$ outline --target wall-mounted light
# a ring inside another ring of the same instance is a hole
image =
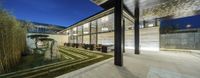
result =
[[[190,28],[193,26],[189,24],[185,27]]]

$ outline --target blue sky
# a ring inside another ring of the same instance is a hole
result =
[[[18,19],[26,20],[31,21],[44,23],[51,24],[59,25],[64,26],[69,26],[83,19],[96,13],[101,11],[103,9],[93,3],[89,0],[0,0],[0,2],[4,8],[11,12],[11,14],[15,16]]]

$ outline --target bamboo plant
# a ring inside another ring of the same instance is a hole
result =
[[[21,56],[21,54],[24,50],[25,52],[26,44],[26,31],[25,27],[23,28],[20,23],[21,22],[19,22],[5,10],[4,9],[0,9],[0,18],[1,16],[0,21],[0,74],[3,73],[7,72],[10,68],[19,63]]]

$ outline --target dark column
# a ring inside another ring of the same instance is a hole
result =
[[[115,40],[114,38],[115,46],[114,44],[115,48],[114,61],[115,65],[119,66],[123,66],[123,52],[122,54],[123,50],[123,46],[122,43],[123,45],[122,41],[123,37],[122,36],[122,30],[123,28],[122,23],[123,9],[123,0],[115,0],[115,7],[114,5],[115,9],[114,8],[115,12],[114,10],[115,17],[114,22],[114,27],[115,31],[114,29],[115,38],[114,36]]]
[[[146,22],[147,21],[143,20],[143,25],[145,29],[146,27]]]
[[[140,30],[139,25],[139,18],[140,14],[139,9],[139,0],[135,0],[135,54],[140,54],[139,45],[140,40],[139,37],[139,28]]]
[[[125,54],[125,19],[123,19],[123,51]]]
[[[78,27],[76,27],[76,42],[78,45]]]
[[[155,18],[155,26],[158,26],[158,20],[159,19]]]
[[[84,37],[84,26],[82,26],[82,45],[83,43],[84,38],[83,40]]]
[[[96,46],[98,43],[98,20],[96,20]]]
[[[91,39],[92,35],[91,30],[92,25],[90,21],[89,26],[89,38],[90,36],[89,41],[90,46],[92,43],[92,37]]]

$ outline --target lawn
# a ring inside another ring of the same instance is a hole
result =
[[[9,77],[20,78],[25,77],[30,78],[28,77],[41,78],[51,78],[62,75],[63,74],[68,73],[93,64],[110,58],[112,57],[111,55],[107,55],[105,54],[92,52],[88,50],[74,48],[68,47],[60,47],[59,51],[62,55],[64,59],[62,60],[55,60],[54,63],[50,62],[43,62],[42,58],[38,58],[42,56],[43,55],[39,56],[35,56],[29,57],[26,58],[28,63],[27,64],[23,64],[17,67],[29,68],[30,69],[26,69],[15,72],[2,75],[0,75],[0,78],[5,77],[5,78]],[[34,61],[37,60],[34,58],[37,58],[38,61]],[[27,59],[28,58],[29,58],[29,60]],[[46,64],[48,65],[43,65]],[[33,67],[35,68],[32,68]]]

